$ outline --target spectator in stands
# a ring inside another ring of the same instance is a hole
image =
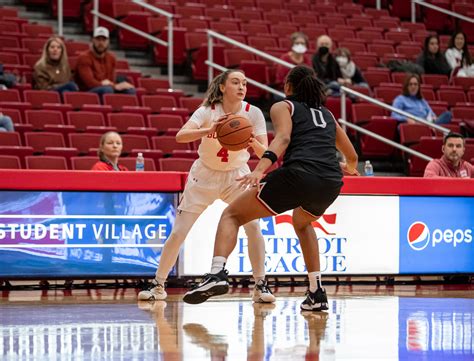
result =
[[[8,73],[4,73],[3,64],[4,63],[0,63],[0,90],[2,90],[14,87],[16,83],[16,78],[14,74]]]
[[[92,170],[103,171],[129,171],[126,167],[119,164],[118,161],[122,151],[122,139],[118,133],[111,131],[103,134],[101,138],[98,152],[99,160],[92,168]]]
[[[350,51],[346,48],[342,47],[335,50],[335,59],[338,65],[341,72],[341,77],[337,79],[338,84],[341,85],[348,86],[355,85],[364,87],[369,88],[369,86],[362,74],[360,70],[352,60]]]
[[[61,93],[67,91],[78,91],[79,89],[76,83],[72,79],[72,75],[68,60],[66,48],[64,43],[61,38],[54,36],[47,40],[44,46],[41,58],[37,62],[34,67],[33,78],[34,88],[41,90],[55,90]]]
[[[430,35],[425,39],[423,51],[418,57],[417,60],[417,64],[421,66],[424,70],[426,74],[434,74],[445,75],[449,76],[451,72],[451,68],[446,59],[443,55],[440,50],[439,39],[438,35]]]
[[[443,177],[466,178],[474,178],[474,166],[468,162],[462,159],[465,151],[465,141],[463,135],[456,133],[449,133],[444,139],[442,148],[443,156],[438,159],[434,159],[430,161],[425,169],[424,177]]]
[[[468,49],[468,45],[466,36],[464,32],[460,31],[454,33],[449,42],[448,47],[446,51],[445,56],[452,70],[457,71],[456,76],[467,77],[474,77],[474,67],[472,59]]]
[[[10,117],[5,115],[1,112],[0,113],[0,132],[13,132],[14,130],[14,128],[12,120]]]
[[[280,59],[285,61],[296,65],[305,64],[311,67],[312,63],[311,58],[307,53],[309,45],[309,40],[306,34],[299,32],[295,32],[290,37],[292,45],[291,50],[287,53],[281,56]],[[276,87],[282,91],[286,76],[291,69],[281,65],[277,65],[276,72]]]
[[[415,116],[438,124],[445,124],[450,122],[452,117],[451,112],[447,111],[438,116],[433,111],[426,100],[422,97],[420,85],[420,77],[416,74],[408,74],[404,81],[402,93],[394,99],[392,107],[402,110]],[[415,123],[415,120],[404,116],[395,112],[392,112],[391,116],[401,122]]]
[[[313,67],[319,79],[323,81],[327,86],[327,95],[338,95],[340,86],[337,80],[343,77],[338,64],[331,53],[332,45],[332,41],[330,37],[326,35],[321,35],[317,40],[317,49],[315,54],[313,55],[312,62]]]
[[[109,30],[104,27],[97,27],[94,31],[92,42],[91,49],[83,53],[78,57],[77,62],[76,80],[81,90],[89,91],[101,95],[116,92],[130,94],[135,94],[135,89],[133,85],[126,81],[116,80],[115,73],[116,59],[114,55],[108,50],[109,46]]]

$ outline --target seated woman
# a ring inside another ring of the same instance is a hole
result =
[[[43,49],[42,56],[34,66],[33,79],[34,88],[40,90],[55,90],[61,93],[67,91],[79,91],[78,87],[76,83],[72,81],[72,75],[67,56],[65,45],[61,38],[57,37],[50,37],[47,41]]]
[[[417,64],[421,66],[424,70],[426,74],[432,74],[445,75],[449,76],[451,72],[451,68],[446,59],[443,55],[440,50],[439,39],[439,35],[430,35],[425,39],[423,51],[418,57],[417,60]]]
[[[467,39],[465,33],[461,31],[456,31],[453,35],[449,41],[448,48],[445,53],[446,59],[452,70],[455,71],[455,75],[461,77],[474,77],[474,66],[468,47]]]
[[[337,79],[338,84],[346,86],[355,85],[364,87],[369,88],[369,86],[358,67],[356,65],[352,60],[350,51],[346,48],[342,47],[335,50],[335,59],[339,66],[341,73],[342,77]]]
[[[317,49],[312,59],[312,64],[318,78],[327,86],[326,93],[328,95],[339,96],[340,85],[337,80],[342,78],[341,70],[331,51],[333,44],[332,39],[326,35],[322,35],[317,38],[316,45]]]
[[[419,75],[414,74],[409,74],[405,79],[403,86],[403,93],[395,98],[392,107],[402,110],[415,116],[438,124],[446,124],[450,122],[452,117],[451,112],[447,111],[438,116],[433,111],[426,100],[422,98],[420,84],[421,84]],[[415,119],[408,118],[395,112],[391,112],[391,117],[397,119],[399,123],[403,122],[412,123],[416,123]]]
[[[296,65],[305,64],[311,67],[312,63],[311,57],[307,53],[309,42],[307,35],[301,32],[295,32],[290,37],[292,45],[291,50],[287,53],[281,56],[280,59],[285,61]],[[281,65],[277,65],[276,72],[276,87],[281,90],[283,90],[283,86],[286,77],[290,69],[286,67]]]
[[[105,171],[129,171],[126,167],[117,163],[121,154],[123,146],[122,140],[119,134],[115,132],[108,132],[103,134],[100,140],[100,144],[98,152],[99,160],[90,170]]]

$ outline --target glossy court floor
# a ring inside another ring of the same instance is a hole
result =
[[[378,286],[355,285],[351,286],[327,286],[331,309],[325,313],[301,313],[298,307],[306,291],[302,288],[277,288],[275,293],[278,298],[275,305],[253,304],[250,300],[250,289],[237,288],[227,295],[200,305],[189,305],[182,302],[183,289],[172,289],[167,301],[136,303],[136,289],[113,289],[29,291],[4,291],[0,300],[0,360],[232,360],[470,360],[474,360],[474,285]]]

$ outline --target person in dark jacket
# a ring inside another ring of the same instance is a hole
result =
[[[337,80],[342,77],[341,71],[337,62],[331,53],[332,41],[330,37],[326,35],[321,35],[317,40],[317,48],[316,52],[313,56],[312,61],[313,68],[317,76],[323,83],[327,85],[327,95],[337,95],[339,87]]]
[[[340,47],[335,52],[335,59],[339,66],[342,76],[337,80],[340,85],[348,86],[355,85],[370,88],[367,82],[363,76],[360,70],[351,58],[351,54],[348,48]]]
[[[451,72],[451,68],[448,63],[445,57],[440,50],[440,43],[438,35],[430,35],[425,39],[423,51],[418,57],[417,60],[417,64],[421,66],[424,70],[426,74],[434,74],[445,75],[449,76]]]

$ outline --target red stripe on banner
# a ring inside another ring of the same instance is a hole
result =
[[[334,214],[324,214],[322,217],[326,223],[331,224],[335,224],[336,222],[336,218],[337,214],[336,213]]]
[[[293,224],[292,220],[292,216],[283,214],[284,215],[277,215],[275,218],[275,223],[278,224],[284,223],[288,223],[292,225]]]

